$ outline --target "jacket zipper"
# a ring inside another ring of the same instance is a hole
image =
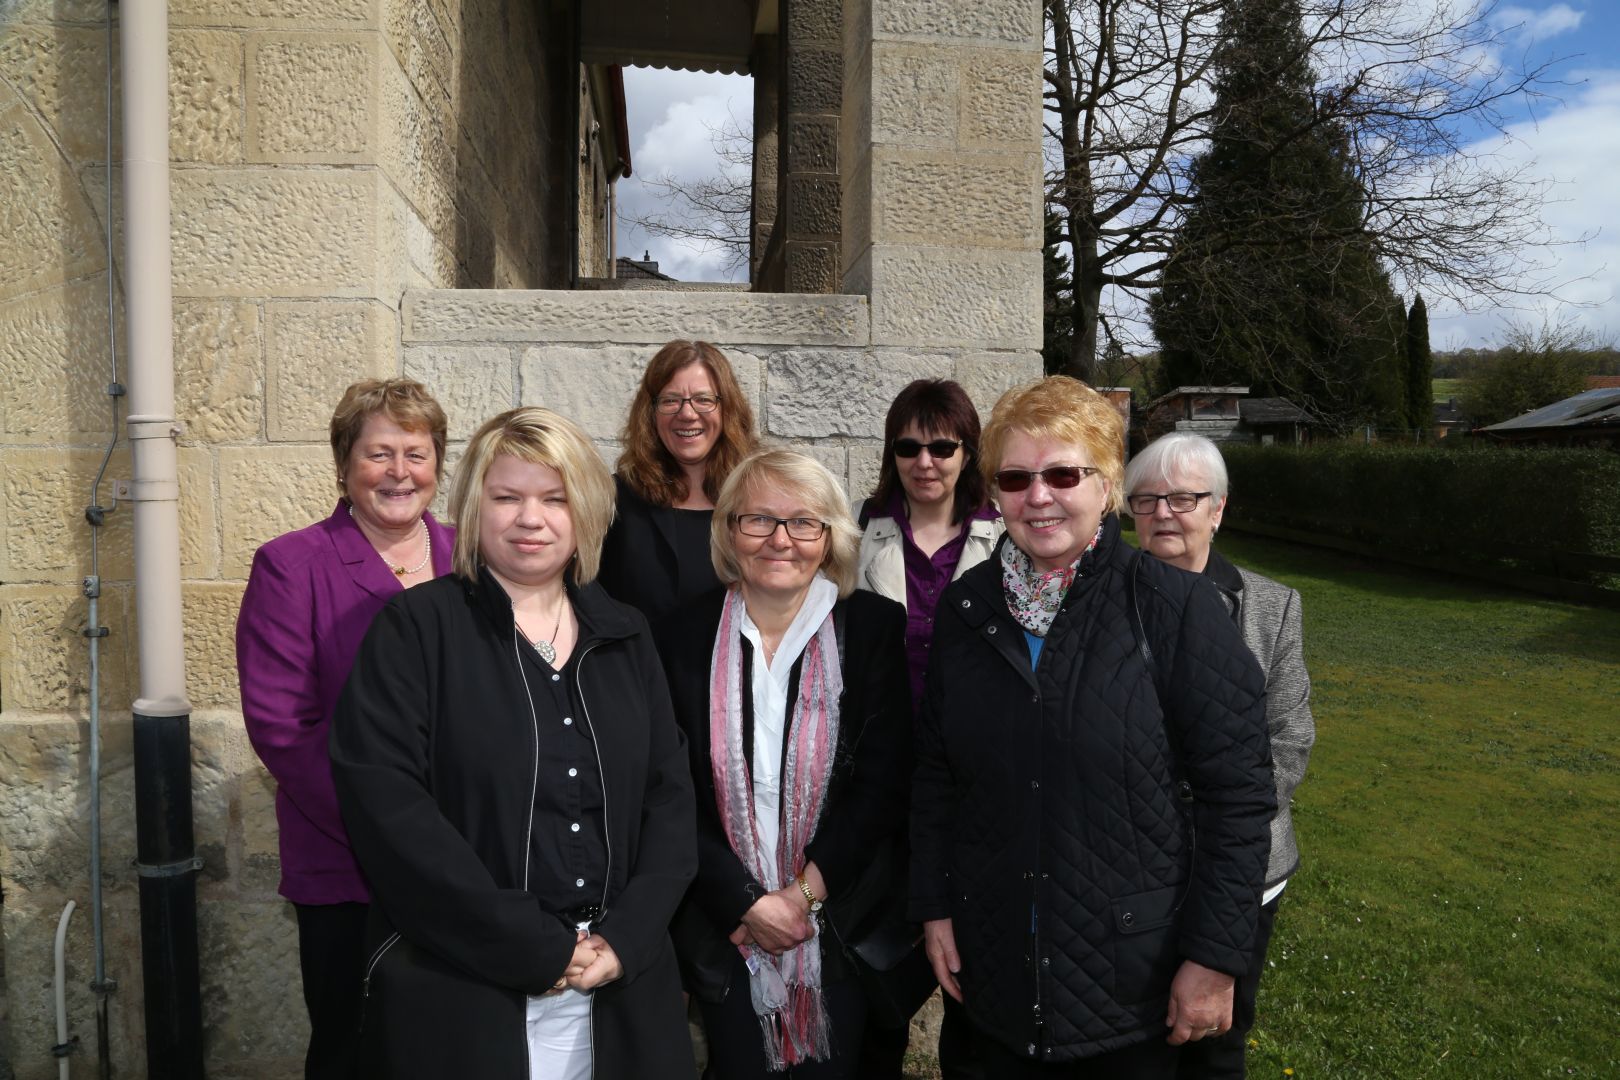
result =
[[[532,854],[532,834],[535,798],[538,784],[539,750],[538,719],[518,642],[519,631],[514,612],[513,637],[514,660],[523,685],[530,712],[532,737],[531,792],[528,802],[528,818],[525,834],[523,858],[523,888],[527,892]],[[527,1030],[527,998],[525,1000],[521,1033],[526,1080],[535,1080],[532,1074],[532,1063]]]
[[[386,953],[401,938],[401,932],[395,931],[376,949],[368,961],[363,982],[363,999],[369,998],[369,988],[374,970]]]

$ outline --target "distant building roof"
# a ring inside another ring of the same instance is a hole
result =
[[[1542,430],[1564,430],[1613,426],[1620,429],[1620,388],[1590,390],[1506,421],[1483,428],[1484,432],[1509,434]]]
[[[1463,418],[1462,408],[1454,396],[1445,401],[1434,401],[1433,406],[1433,421],[1438,424],[1454,424],[1462,422]]]
[[[1240,417],[1244,423],[1251,424],[1312,423],[1312,418],[1304,409],[1286,399],[1278,397],[1246,398],[1239,402]]]
[[[650,259],[650,251],[640,261],[621,256],[616,259],[615,276],[621,279],[641,279],[667,281],[674,281],[675,279],[659,272],[659,262]]]
[[[1620,388],[1620,375],[1588,375],[1585,384],[1587,390]]]

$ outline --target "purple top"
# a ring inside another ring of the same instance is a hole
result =
[[[338,809],[328,754],[328,734],[333,710],[363,638],[376,612],[403,587],[340,501],[329,518],[266,543],[256,553],[237,622],[236,649],[244,722],[255,750],[277,783],[276,805],[282,874],[280,893],[292,902],[312,905],[369,901],[369,892],[349,845]],[[449,573],[455,533],[424,513],[431,538],[434,576]]]
[[[934,625],[934,615],[940,596],[951,581],[965,546],[969,520],[995,520],[1000,514],[991,506],[986,505],[963,522],[958,534],[929,556],[915,543],[905,505],[903,492],[897,491],[887,506],[873,511],[873,516],[887,516],[895,520],[900,530],[906,582],[906,624],[905,641],[912,697],[914,707],[921,702]]]

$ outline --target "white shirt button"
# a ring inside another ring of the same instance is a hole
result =
[[[570,827],[572,832],[578,833],[580,830],[580,824],[576,822],[577,823],[572,823]]]
[[[580,879],[576,879],[576,887],[584,888],[585,882],[583,878],[578,878]]]
[[[573,722],[572,717],[566,717],[562,720],[565,726],[571,726]]]
[[[551,681],[560,681],[560,674],[554,673],[551,677]]]
[[[577,768],[569,768],[567,773],[570,778],[577,777]]]

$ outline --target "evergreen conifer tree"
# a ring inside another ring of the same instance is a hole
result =
[[[1407,373],[1406,387],[1407,425],[1416,430],[1424,430],[1430,427],[1433,421],[1432,361],[1426,305],[1421,294],[1416,294],[1406,318],[1405,328]]]
[[[1043,263],[1043,338],[1042,355],[1045,374],[1062,373],[1071,360],[1074,331],[1074,310],[1073,287],[1070,270],[1071,260],[1058,247],[1063,238],[1061,218],[1049,209],[1045,216]]]
[[[1405,368],[1400,356],[1406,317],[1361,223],[1365,196],[1351,165],[1344,133],[1331,123],[1316,123],[1315,82],[1297,0],[1233,0],[1222,25],[1223,42],[1216,54],[1216,121],[1209,146],[1191,169],[1196,199],[1172,246],[1161,289],[1150,298],[1149,312],[1164,355],[1160,386],[1200,383],[1249,385],[1254,394],[1286,396],[1338,429],[1366,423],[1403,426],[1406,418]]]

